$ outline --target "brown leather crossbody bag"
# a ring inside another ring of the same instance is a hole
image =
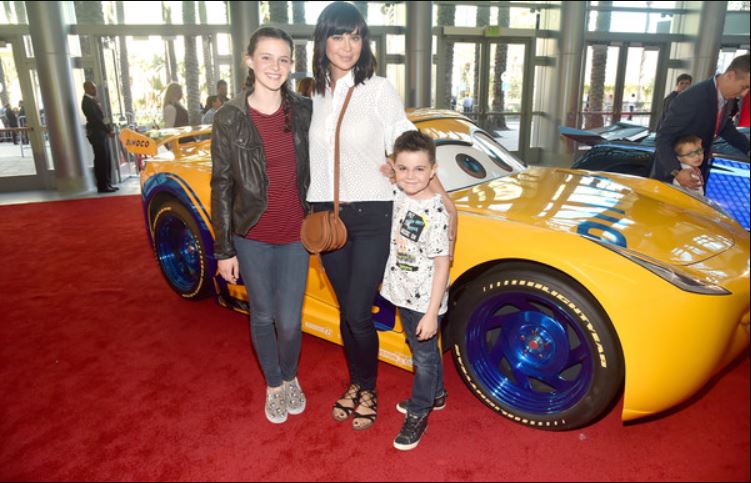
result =
[[[339,216],[339,189],[340,167],[340,130],[343,118],[355,86],[349,89],[341,110],[338,120],[335,133],[334,191],[334,210],[311,212],[304,218],[301,228],[301,240],[304,246],[310,253],[318,255],[323,252],[336,250],[344,246],[347,241],[347,228]]]

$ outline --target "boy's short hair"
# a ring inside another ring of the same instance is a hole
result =
[[[677,139],[676,140],[673,145],[673,150],[676,151],[679,146],[686,144],[696,144],[703,145],[703,142],[701,138],[695,135],[685,135],[687,136],[682,136]]]
[[[436,161],[436,147],[432,138],[416,130],[412,130],[402,133],[396,140],[394,145],[393,156],[395,161],[400,152],[417,152],[422,151],[428,154],[430,164],[434,165]]]
[[[692,76],[686,73],[683,73],[678,76],[676,81],[676,85],[681,82],[683,81],[687,81],[692,84],[693,80]]]

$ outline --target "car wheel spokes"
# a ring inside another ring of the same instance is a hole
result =
[[[177,287],[187,291],[196,283],[196,278],[200,268],[195,265],[199,263],[197,241],[192,233],[178,217],[171,217],[159,226],[161,232],[157,238],[159,240],[157,247],[159,260],[168,276]]]
[[[574,405],[586,392],[592,377],[591,354],[587,345],[582,343],[584,335],[582,330],[565,310],[553,301],[522,292],[506,292],[493,297],[477,308],[471,318],[467,338],[467,346],[473,368],[483,382],[498,398],[511,405],[525,411],[542,414],[566,409]]]

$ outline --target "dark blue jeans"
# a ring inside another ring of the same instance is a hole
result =
[[[343,248],[322,255],[323,265],[334,290],[340,307],[340,329],[350,376],[350,383],[359,385],[362,389],[375,390],[376,384],[379,342],[372,316],[372,308],[379,286],[382,281],[388,255],[393,202],[371,201],[343,204],[340,208],[340,216],[348,229],[348,242]],[[313,209],[317,211],[332,209],[334,203],[315,203]]]
[[[401,307],[399,307],[400,318],[413,354],[413,364],[415,371],[413,381],[412,394],[407,406],[407,410],[411,415],[426,416],[432,408],[435,398],[445,394],[442,355],[439,348],[437,335],[427,340],[421,341],[417,339],[416,332],[417,327],[424,314]],[[443,316],[438,316],[439,331]]]
[[[309,255],[300,242],[279,245],[266,243],[234,236],[233,240],[240,267],[240,271],[248,292],[250,309],[250,326],[253,345],[268,387],[280,387],[283,381],[290,381],[296,377],[301,343],[301,312],[308,273]]]

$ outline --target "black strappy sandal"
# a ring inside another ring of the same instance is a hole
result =
[[[350,385],[339,400],[334,403],[332,410],[332,418],[338,422],[342,422],[348,419],[352,414],[355,408],[358,406],[359,402],[360,386],[356,384],[350,384]],[[352,400],[352,406],[348,407],[344,406],[339,402],[341,400]],[[338,411],[344,413],[343,417]]]
[[[377,395],[375,390],[361,390],[359,393],[359,404],[358,409],[361,407],[373,410],[373,414],[363,414],[356,410],[354,412],[352,427],[356,430],[364,430],[370,428],[375,422],[377,415]],[[364,423],[354,424],[359,420],[364,420]]]

